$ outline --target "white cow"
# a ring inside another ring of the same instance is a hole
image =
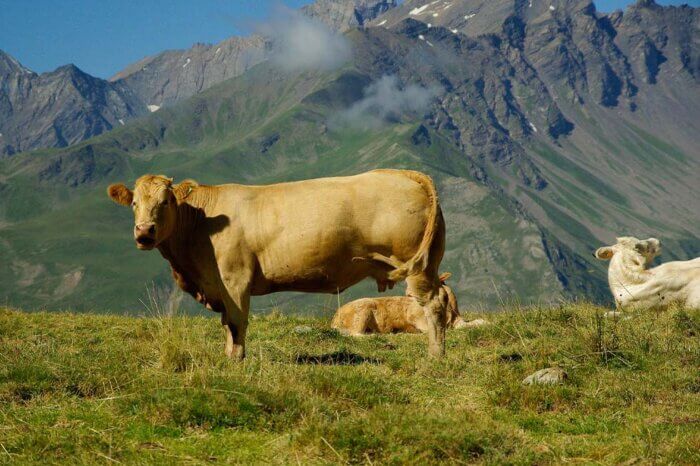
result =
[[[610,288],[618,308],[634,308],[641,309],[658,308],[663,309],[675,302],[688,308],[700,308],[700,258],[686,261],[677,261],[665,263],[654,268],[648,268],[654,258],[660,254],[660,241],[655,238],[642,240],[632,237],[619,237],[615,245],[598,248],[594,254],[597,259],[610,260],[608,275]]]

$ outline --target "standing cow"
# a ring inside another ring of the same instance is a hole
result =
[[[145,175],[137,179],[133,192],[121,183],[109,186],[108,195],[116,203],[133,208],[135,219],[134,236],[138,249],[145,250],[158,249],[171,266],[176,283],[209,309],[221,313],[226,335],[225,354],[238,360],[244,357],[250,297],[282,291],[338,293],[368,277],[375,279],[381,290],[405,278],[409,293],[423,308],[426,317],[430,356],[444,355],[447,297],[441,286],[438,270],[445,248],[445,227],[435,188],[431,178],[419,172],[402,170],[376,170],[354,176],[317,179],[261,186],[249,186],[234,184],[207,186],[188,180],[175,184],[165,176]]]

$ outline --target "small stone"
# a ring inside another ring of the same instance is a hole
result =
[[[532,385],[536,384],[547,385],[556,385],[563,384],[568,376],[566,372],[563,369],[555,367],[551,367],[537,371],[524,379],[522,383],[524,385]]]
[[[294,333],[299,334],[307,334],[312,332],[313,331],[312,327],[305,325],[298,325],[300,326],[296,326],[293,330]]]

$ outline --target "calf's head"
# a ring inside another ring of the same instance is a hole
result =
[[[595,257],[602,260],[613,260],[613,262],[632,267],[647,267],[651,264],[655,257],[659,255],[661,251],[660,241],[655,238],[649,238],[645,240],[641,240],[634,237],[618,237],[615,245],[598,248],[594,253]]]
[[[461,328],[467,324],[460,316],[456,297],[451,287],[446,284],[446,280],[451,277],[451,272],[445,272],[439,276],[442,288],[447,296],[447,306],[448,322],[447,320],[448,327]]]
[[[149,250],[157,246],[171,235],[175,227],[177,212],[177,203],[173,190],[172,179],[157,175],[144,175],[137,180],[133,192],[123,184],[113,184],[109,186],[107,191],[110,198],[117,204],[131,207],[134,213],[135,222],[134,231],[134,238],[138,249]]]

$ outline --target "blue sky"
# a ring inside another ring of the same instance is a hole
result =
[[[197,42],[215,43],[233,35],[245,33],[246,25],[265,18],[276,2],[260,0],[80,0],[0,0],[0,48],[15,57],[26,66],[37,72],[49,71],[67,63],[73,63],[92,75],[107,78],[131,63],[143,57],[166,49],[187,48]],[[599,0],[595,2],[600,11],[611,11],[629,4],[630,0]],[[700,7],[700,0],[672,1],[656,1],[662,4],[689,4]],[[295,8],[310,2],[309,0],[286,0],[280,2]]]

